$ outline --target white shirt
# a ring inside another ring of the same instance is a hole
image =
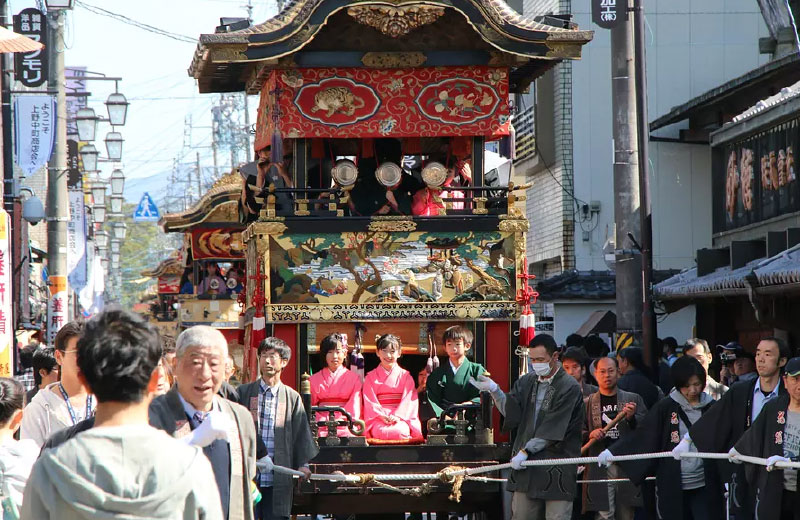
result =
[[[457,367],[451,362],[453,361],[448,361],[452,370],[454,375],[457,373],[460,368],[460,366],[459,367]],[[462,367],[463,365],[463,361],[461,365]]]
[[[752,404],[751,417],[751,422],[754,422],[766,402],[778,396],[780,387],[780,379],[773,390],[769,394],[765,396],[761,390],[760,381],[760,376],[755,384]]]

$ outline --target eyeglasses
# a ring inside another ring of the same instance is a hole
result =
[[[258,357],[261,359],[279,360],[280,358],[280,354],[276,352],[273,352],[269,353],[263,353]]]

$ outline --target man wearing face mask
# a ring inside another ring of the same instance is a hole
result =
[[[582,423],[584,418],[584,404],[580,386],[572,377],[563,370],[558,360],[556,342],[550,335],[542,334],[531,340],[528,347],[529,373],[517,380],[509,393],[504,393],[495,382],[483,375],[470,382],[480,390],[490,392],[497,408],[504,417],[503,429],[515,429],[514,455],[511,461],[513,471],[507,487],[512,493],[512,520],[567,520],[571,518],[573,502],[576,492],[577,466],[522,466],[525,460],[569,458],[580,456]]]

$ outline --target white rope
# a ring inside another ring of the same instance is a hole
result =
[[[485,473],[489,473],[511,468],[511,463],[504,463],[437,473],[421,474],[417,473],[405,474],[375,474],[369,476],[376,481],[411,481],[440,479],[444,476],[450,478],[462,476],[469,477]],[[680,454],[685,458],[693,458],[740,461],[758,465],[767,466],[767,459],[737,454],[732,458],[726,453],[689,452]],[[576,457],[570,458],[529,460],[521,463],[525,467],[564,465],[580,465],[598,463],[598,457]],[[311,480],[353,483],[358,483],[362,482],[362,477],[354,474],[340,474],[311,474]],[[672,452],[659,452],[616,456],[609,457],[608,462],[614,462],[673,457]],[[276,472],[299,478],[306,477],[302,472],[276,465],[272,468]],[[780,461],[774,464],[774,468],[787,468],[800,469],[800,462]]]

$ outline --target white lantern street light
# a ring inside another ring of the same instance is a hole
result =
[[[112,256],[111,265],[111,271],[113,271],[119,269],[120,265],[119,262],[119,258],[116,259],[116,262]],[[113,280],[113,276],[109,277]]]
[[[126,236],[127,225],[123,222],[115,222],[113,228],[114,237],[120,240],[124,240]]]
[[[109,266],[109,260],[106,258],[101,258],[101,264],[103,268],[103,269],[107,271]]]
[[[97,171],[97,165],[99,153],[94,145],[88,144],[82,147],[79,152],[83,163],[83,167],[84,172]]]
[[[112,239],[111,242],[111,250],[112,254],[115,253],[120,253],[121,245],[121,241],[117,239]]]
[[[93,214],[95,223],[101,224],[106,221],[106,207],[103,205],[94,205],[93,208]]]
[[[112,249],[111,258],[112,264],[119,264],[120,260],[120,253],[118,252],[113,252],[113,250]],[[112,245],[113,247],[113,243],[112,241]]]
[[[122,135],[118,132],[109,132],[106,137],[105,140],[106,147],[109,160],[114,161],[120,161],[122,156],[122,149],[123,141]]]
[[[123,211],[123,205],[124,199],[120,196],[112,195],[110,199],[110,213],[115,216],[121,216]]]
[[[109,241],[109,232],[101,230],[95,232],[95,240],[98,247],[98,250],[102,248],[107,248]]]
[[[127,111],[129,104],[125,96],[121,93],[115,92],[110,95],[106,102],[110,124],[114,126],[125,126]]]
[[[96,115],[94,109],[90,108],[80,108],[75,115],[76,123],[79,139],[86,142],[95,140],[96,134],[97,123],[99,119]]]
[[[74,6],[74,0],[45,0],[45,4],[48,11],[53,10],[62,10],[66,9],[71,10]]]
[[[121,169],[115,169],[112,173],[110,178],[111,190],[112,195],[122,195],[124,190],[125,177]]]
[[[105,205],[106,191],[106,184],[102,181],[96,180],[92,182],[91,193],[93,198],[94,204],[101,205]]]

